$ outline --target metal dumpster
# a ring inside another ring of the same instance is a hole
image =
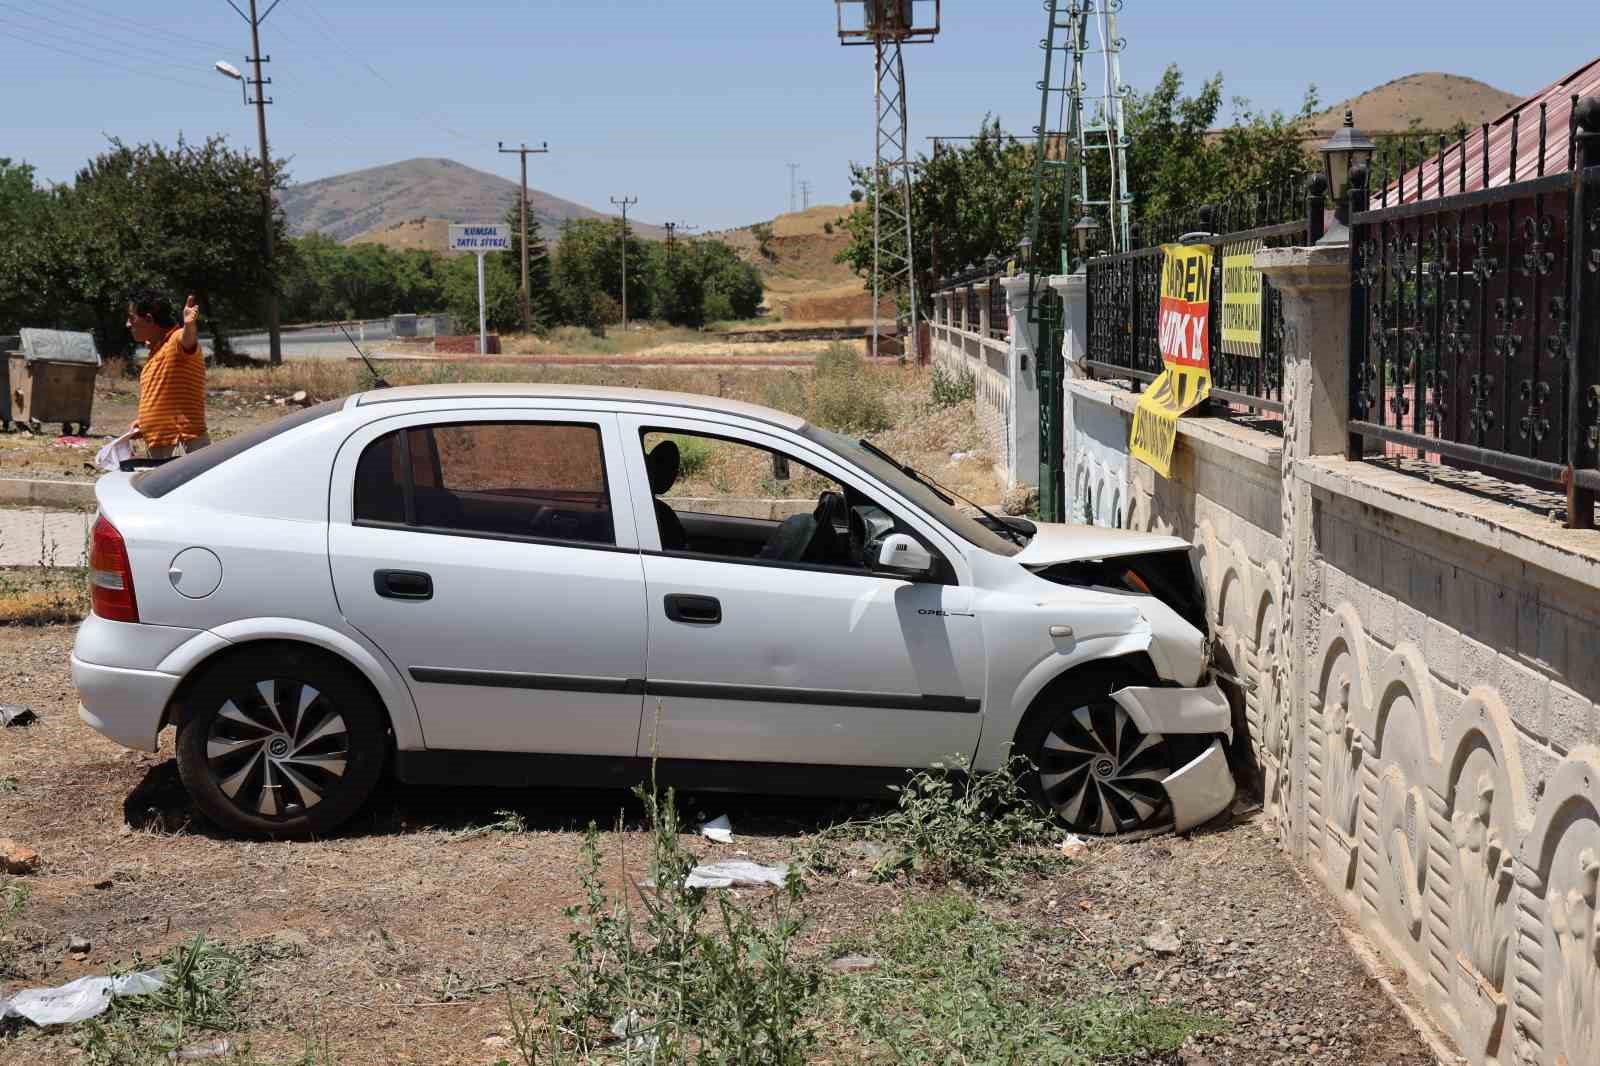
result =
[[[45,422],[60,422],[63,434],[87,433],[92,417],[95,379],[102,361],[90,333],[24,328],[20,336],[20,350],[8,354],[10,418],[33,432],[42,432]]]

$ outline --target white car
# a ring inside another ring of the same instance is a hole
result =
[[[91,552],[92,614],[80,627],[71,663],[85,722],[124,746],[152,752],[165,725],[177,727],[177,766],[197,808],[228,831],[291,837],[325,833],[356,813],[384,773],[412,783],[530,786],[619,786],[637,781],[655,758],[663,781],[694,789],[852,794],[878,789],[914,768],[959,760],[988,771],[1021,754],[1037,767],[1027,786],[1072,829],[1104,834],[1192,828],[1226,809],[1236,793],[1228,758],[1235,720],[1211,666],[1203,596],[1186,541],[1173,537],[973,515],[927,478],[871,446],[766,408],[702,396],[597,387],[462,385],[378,389],[314,407],[150,470],[101,478]],[[684,465],[716,484],[716,463],[768,463],[769,492],[815,499],[787,519],[738,517],[738,501],[671,492]]]

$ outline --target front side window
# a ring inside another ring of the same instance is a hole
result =
[[[783,453],[740,441],[689,432],[645,429],[640,436],[662,550],[669,553],[708,556],[734,560],[863,571],[873,570],[870,560],[878,542],[891,532],[910,532],[865,494]]]
[[[395,431],[369,443],[357,464],[353,514],[358,524],[402,525],[434,531],[611,545],[615,540],[599,427],[583,423],[453,423]]]

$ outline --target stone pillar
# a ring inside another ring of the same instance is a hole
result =
[[[1064,327],[1063,338],[1063,362],[1068,376],[1086,376],[1081,365],[1088,353],[1087,284],[1087,275],[1083,273],[1055,276],[1050,279],[1051,287],[1059,293],[1063,302]]]
[[[993,280],[984,286],[980,294],[978,333],[985,337],[990,336],[991,316],[991,305],[988,296],[988,284],[993,284]]]
[[[1037,484],[1040,465],[1040,404],[1036,367],[1037,326],[1029,322],[1029,277],[1024,276],[1002,278],[999,282],[1005,291],[1011,326],[1009,346],[1008,373],[1011,390],[1011,415],[1008,426],[1010,461],[1008,465],[1008,487]]]
[[[1283,375],[1284,431],[1281,518],[1284,548],[1280,574],[1283,602],[1280,606],[1279,662],[1272,664],[1278,694],[1289,706],[1270,710],[1287,720],[1291,739],[1289,754],[1291,839],[1285,842],[1296,859],[1307,859],[1307,731],[1309,693],[1313,685],[1320,634],[1321,570],[1314,566],[1313,522],[1310,486],[1297,477],[1297,463],[1310,456],[1344,454],[1349,416],[1348,352],[1351,282],[1348,244],[1265,249],[1256,252],[1253,263],[1282,295],[1284,368]]]

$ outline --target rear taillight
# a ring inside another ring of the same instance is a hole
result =
[[[104,516],[99,516],[93,528],[89,560],[92,612],[103,619],[137,624],[139,619],[132,574],[124,541],[120,533]]]

